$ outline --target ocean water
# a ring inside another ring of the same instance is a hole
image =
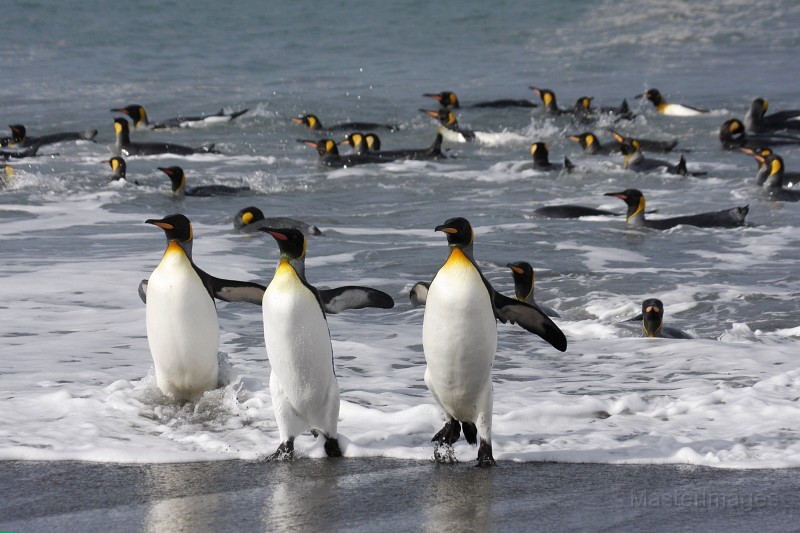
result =
[[[725,468],[784,468],[800,466],[800,321],[799,317],[800,205],[768,201],[753,185],[756,164],[748,155],[721,150],[716,133],[726,118],[743,117],[754,97],[767,97],[772,111],[800,107],[797,85],[800,5],[775,0],[759,3],[757,24],[749,1],[645,2],[622,6],[612,1],[482,2],[398,2],[379,9],[352,2],[295,2],[279,9],[249,0],[225,6],[203,0],[192,4],[148,1],[110,6],[98,1],[54,5],[29,1],[4,12],[0,55],[2,124],[25,123],[30,135],[97,128],[97,140],[42,147],[41,157],[12,161],[16,177],[0,194],[0,459],[166,462],[262,458],[278,446],[259,307],[219,302],[222,385],[195,403],[180,405],[161,395],[155,384],[137,285],[156,267],[164,250],[164,233],[143,220],[182,211],[193,221],[195,263],[216,276],[268,283],[277,262],[277,247],[271,237],[237,235],[232,226],[233,213],[249,205],[316,224],[325,234],[308,241],[307,277],[319,287],[359,284],[381,288],[396,299],[395,309],[350,311],[328,317],[342,399],[339,432],[346,457],[431,458],[431,438],[444,419],[425,386],[421,337],[423,310],[410,307],[408,291],[415,281],[430,280],[447,256],[446,238],[432,229],[454,215],[467,217],[475,227],[475,258],[492,284],[507,295],[514,291],[507,263],[525,259],[536,268],[536,300],[557,309],[570,347],[562,354],[516,326],[498,324],[499,340],[494,369],[494,455],[500,461],[697,464]],[[317,137],[287,118],[313,112],[325,123],[359,120],[398,123],[401,131],[382,134],[384,150],[430,145],[437,125],[418,109],[436,109],[426,92],[456,91],[462,104],[496,98],[535,98],[529,85],[554,89],[563,108],[585,94],[599,105],[618,105],[625,97],[639,116],[628,124],[594,126],[603,141],[610,126],[643,138],[680,138],[676,152],[652,156],[676,163],[682,152],[699,178],[622,171],[620,156],[586,157],[564,135],[582,131],[565,120],[544,119],[540,109],[460,109],[460,124],[483,133],[478,144],[444,143],[449,158],[434,162],[409,161],[336,170],[318,167],[316,153],[295,139]],[[128,157],[128,176],[142,185],[109,182],[113,107],[144,104],[152,120],[249,108],[235,122],[194,129],[131,132],[134,140],[164,139],[192,146],[214,141],[221,155]],[[624,212],[622,202],[602,194],[632,187],[645,191],[653,218],[749,205],[748,226],[735,229],[676,228],[665,232],[629,229],[616,217],[548,221],[532,214],[540,205],[575,203]],[[641,339],[636,325],[623,324],[649,296],[664,300],[667,324],[691,332],[693,340]],[[173,199],[159,166],[182,165],[190,186],[200,184],[248,185],[252,193],[236,197]],[[633,96],[657,86],[670,100],[712,109],[707,116],[682,118],[661,117]],[[554,162],[568,156],[578,167],[572,175],[553,175],[526,168],[530,142],[547,141]],[[323,444],[306,435],[296,441],[300,456],[324,457]],[[800,147],[780,148],[790,172],[800,169]],[[455,447],[459,461],[473,461],[476,452],[461,440]]]

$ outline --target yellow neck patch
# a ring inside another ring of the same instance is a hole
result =
[[[244,224],[248,224],[252,221],[254,217],[253,213],[248,211],[249,212],[245,212],[242,216],[242,221]]]
[[[770,175],[774,175],[779,173],[782,169],[782,165],[780,161],[776,159],[774,159],[771,164],[771,170]]]
[[[595,141],[595,137],[592,135],[587,135],[585,138],[585,142],[587,147],[592,145]]]
[[[628,216],[626,220],[629,220],[640,213],[643,213],[645,209],[645,199],[643,195],[640,199],[639,204],[636,210],[629,216]]]
[[[546,107],[548,107],[552,104],[553,98],[553,96],[549,93],[545,92],[542,96],[543,102]]]

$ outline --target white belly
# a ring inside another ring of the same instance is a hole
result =
[[[327,409],[332,393],[338,398],[338,387],[333,370],[331,339],[326,321],[319,304],[314,295],[302,282],[292,267],[282,262],[276,271],[274,278],[265,291],[262,303],[266,349],[274,377],[278,380],[293,408],[308,421]]]
[[[454,251],[449,260],[437,274],[430,287],[425,309],[423,325],[423,346],[427,364],[426,380],[434,395],[444,408],[455,416],[470,419],[479,401],[491,388],[491,370],[497,346],[496,322],[488,292],[478,272],[460,251]]]
[[[175,245],[168,248],[161,262],[149,278],[147,290],[146,317],[148,341],[154,362],[157,384],[162,391],[179,399],[193,400],[205,391],[216,388],[218,377],[218,362],[219,328],[215,304],[183,251]]]
[[[668,104],[662,109],[662,114],[673,116],[679,116],[683,117],[700,115],[704,113],[695,109],[678,104]]]

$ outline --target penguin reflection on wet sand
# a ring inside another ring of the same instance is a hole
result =
[[[645,299],[642,304],[642,313],[630,319],[625,322],[634,322],[641,321],[643,337],[650,338],[692,339],[693,337],[687,333],[679,329],[663,325],[664,309],[662,301],[655,298]]]
[[[138,104],[134,104],[124,107],[111,109],[110,111],[124,114],[130,117],[135,129],[156,129],[179,128],[192,128],[227,122],[234,120],[248,111],[248,109],[227,113],[222,109],[213,114],[197,116],[180,116],[153,123],[150,122],[144,107]]]
[[[699,227],[734,227],[743,226],[750,206],[737,207],[720,211],[652,220],[645,218],[645,198],[641,191],[634,189],[627,189],[621,192],[605,193],[605,196],[612,196],[622,200],[627,204],[626,224],[639,227],[644,227],[661,230],[669,229],[679,225],[689,225]]]
[[[272,217],[266,218],[261,210],[253,205],[242,209],[235,214],[233,222],[234,229],[243,233],[254,233],[265,227],[295,228],[300,230],[307,235],[318,236],[322,234],[321,230],[316,226],[294,219],[287,217]]]
[[[505,296],[494,290],[482,274],[473,257],[474,232],[466,219],[457,216],[434,228],[446,234],[450,252],[445,264],[438,271],[430,285],[424,311],[422,339],[427,366],[424,381],[444,413],[447,423],[431,440],[436,443],[434,455],[439,462],[453,461],[452,446],[460,437],[462,429],[467,442],[474,445],[479,443],[478,466],[493,466],[495,462],[492,452],[491,432],[493,397],[491,372],[497,346],[497,331],[496,320],[515,323],[540,336],[560,351],[566,351],[567,340],[559,328],[537,307]]]
[[[205,145],[201,147],[195,148],[177,144],[164,142],[131,142],[130,135],[130,127],[128,121],[121,117],[114,119],[115,137],[115,148],[118,154],[126,157],[165,154],[188,155],[206,153],[219,153],[214,150],[214,144]]]
[[[218,363],[219,327],[214,297],[225,301],[245,301],[249,290],[258,293],[259,286],[251,283],[220,279],[209,275],[194,264],[192,257],[193,231],[189,219],[181,214],[173,214],[160,219],[149,219],[144,221],[165,231],[167,242],[167,248],[159,264],[148,279],[141,282],[138,293],[146,305],[147,337],[155,369],[156,384],[162,392],[180,401],[194,401],[205,392],[218,387]]]
[[[308,430],[315,436],[322,435],[325,440],[324,447],[327,457],[338,457],[342,455],[338,440],[339,389],[334,370],[332,345],[325,312],[337,312],[343,309],[364,307],[393,308],[394,302],[389,295],[380,291],[364,287],[346,287],[330,290],[325,295],[307,282],[305,274],[306,240],[302,232],[293,228],[274,229],[261,227],[260,231],[267,233],[277,241],[280,251],[280,258],[274,276],[264,292],[262,302],[265,344],[271,370],[269,386],[280,436],[280,445],[268,460],[284,460],[294,458],[294,438]]]
[[[235,195],[246,192],[251,189],[247,186],[242,186],[234,187],[223,185],[206,185],[189,188],[186,187],[186,178],[184,170],[178,166],[170,167],[158,167],[158,169],[165,173],[169,178],[171,183],[171,190],[173,195],[179,198],[185,196],[201,197],[216,196],[228,196]]]

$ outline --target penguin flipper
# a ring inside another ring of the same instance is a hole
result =
[[[539,336],[559,351],[566,351],[567,345],[567,340],[564,334],[550,318],[536,306],[525,303],[508,297],[494,290],[493,297],[493,302],[496,317],[502,322],[511,322]]]
[[[142,280],[139,285],[138,288],[138,293],[142,302],[146,304],[146,296],[148,284],[148,280]]]
[[[209,276],[214,297],[220,300],[228,302],[245,302],[261,306],[266,287],[256,283],[222,279]]]
[[[643,316],[641,313],[631,318],[622,321],[625,322],[641,322],[643,318]]]
[[[384,292],[379,290],[366,287],[354,286],[346,286],[332,289],[318,289],[318,293],[325,313],[335,314],[348,309],[358,309],[369,307],[388,309],[394,307],[394,301],[391,296]]]

